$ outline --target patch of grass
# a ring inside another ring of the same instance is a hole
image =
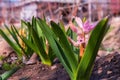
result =
[[[2,61],[5,57],[4,56],[0,56],[0,61]]]
[[[7,71],[13,69],[14,67],[18,67],[17,66],[15,63],[11,64],[7,63],[3,63],[2,68],[2,69]]]

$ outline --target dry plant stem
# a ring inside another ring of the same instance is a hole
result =
[[[24,50],[26,47],[25,43],[23,41],[19,36],[18,39],[19,43]],[[19,35],[25,37],[26,37],[26,33],[24,28],[23,30],[22,27],[19,31]],[[22,58],[23,62],[24,63],[25,63],[27,58],[26,57],[26,56],[22,49],[21,48],[21,52],[23,56]]]
[[[46,42],[46,52],[48,55],[49,45],[47,39]]]
[[[48,11],[50,12],[50,16],[53,20],[54,18],[51,5],[50,4],[49,2],[48,4]]]
[[[18,36],[19,43],[24,50],[26,46],[22,39],[19,37]],[[20,29],[19,31],[19,35],[25,37],[26,37],[26,34],[25,29]]]
[[[73,5],[76,7],[73,7],[72,12],[72,16],[76,16],[77,14],[78,6],[79,5],[75,6],[76,4]]]

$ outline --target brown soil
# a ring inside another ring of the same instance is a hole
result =
[[[70,80],[68,75],[63,67],[59,62],[58,64],[56,64],[53,66],[49,67],[45,65],[41,64],[27,65],[23,67],[14,74],[13,76],[8,79],[9,80]]]
[[[107,56],[102,57],[95,62],[95,64],[91,78],[91,80],[120,80],[120,53],[119,55],[116,51],[115,53],[107,55]]]
[[[60,63],[56,63],[58,64],[53,65],[55,66],[49,67],[45,65],[40,64],[28,65],[25,66],[19,70],[10,78],[7,80],[70,80],[68,75],[63,67]],[[120,54],[119,54],[116,52],[112,54],[109,54],[106,56],[100,58],[96,60],[90,80],[120,80]]]

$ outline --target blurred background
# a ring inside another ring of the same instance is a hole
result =
[[[8,24],[13,24],[17,26],[21,25],[20,24],[20,21],[21,19],[29,21],[32,17],[32,16],[39,17],[43,17],[43,13],[49,21],[51,19],[57,22],[60,18],[61,19],[66,23],[70,21],[69,20],[73,17],[71,16],[77,16],[82,18],[85,17],[91,22],[99,20],[109,14],[111,14],[116,17],[117,15],[117,18],[120,14],[120,0],[0,0],[0,26],[3,26],[5,24],[10,25]]]
[[[110,22],[111,27],[110,27],[109,31],[106,36],[101,47],[101,49],[99,53],[99,55],[103,55],[101,56],[107,55],[107,54],[115,51],[119,51],[120,53],[120,36],[119,38],[120,32],[120,0],[0,0],[0,27],[1,29],[4,25],[5,24],[9,25],[13,24],[17,27],[20,27],[20,23],[21,19],[23,20],[30,21],[33,16],[42,18],[45,16],[48,21],[53,20],[56,22],[57,22],[60,20],[61,20],[66,24],[70,21],[73,16],[77,16],[81,18],[87,17],[85,18],[91,22],[94,22],[99,20],[108,15],[112,15]]]
[[[71,19],[75,16],[82,18],[84,18],[84,17],[92,23],[93,23],[96,21],[98,21],[105,17],[105,16],[110,15],[112,16],[109,23],[110,23],[110,28],[101,45],[98,54],[100,57],[103,56],[117,52],[119,52],[120,54],[120,0],[0,0],[0,29],[2,29],[9,37],[9,35],[8,31],[4,28],[4,24],[8,25],[10,27],[12,24],[19,29],[21,26],[21,20],[30,21],[31,21],[32,17],[38,17],[42,18],[45,16],[48,21],[52,20],[56,22],[57,22],[60,20],[62,20],[63,21],[65,25],[67,25]],[[3,39],[0,35],[0,42],[2,43],[3,41]],[[4,48],[5,44],[3,45],[1,44],[0,47],[1,47],[0,49]],[[1,54],[0,52],[1,56],[5,54]]]

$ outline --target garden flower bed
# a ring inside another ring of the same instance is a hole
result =
[[[17,64],[12,67],[16,67],[6,73],[2,74],[0,78],[4,80],[8,78],[13,80],[22,80],[24,79],[33,80],[33,78],[36,80],[60,80],[85,80],[89,80],[92,72],[91,73],[92,69],[94,75],[94,70],[93,68],[95,59],[96,61],[97,53],[98,51],[102,41],[110,26],[108,23],[110,17],[106,17],[99,21],[99,22],[92,24],[88,21],[84,19],[82,21],[80,18],[76,17],[72,20],[71,21],[67,27],[69,28],[67,30],[65,26],[64,26],[62,22],[56,23],[52,21],[50,22],[46,22],[46,19],[35,18],[33,17],[31,22],[23,21],[21,21],[21,27],[19,30],[14,27],[16,26],[12,25],[10,29],[9,27],[5,25],[6,28],[14,40],[14,41],[9,38],[2,29],[0,29],[0,33],[1,35],[8,43],[13,49],[16,54],[18,59],[15,63]],[[37,54],[39,62],[33,65],[23,65],[27,63],[26,62],[33,54]],[[10,78],[9,78],[17,69],[20,69]],[[6,58],[4,57],[1,59],[3,60]],[[20,78],[16,76],[21,75]],[[90,35],[89,37],[86,35]]]

